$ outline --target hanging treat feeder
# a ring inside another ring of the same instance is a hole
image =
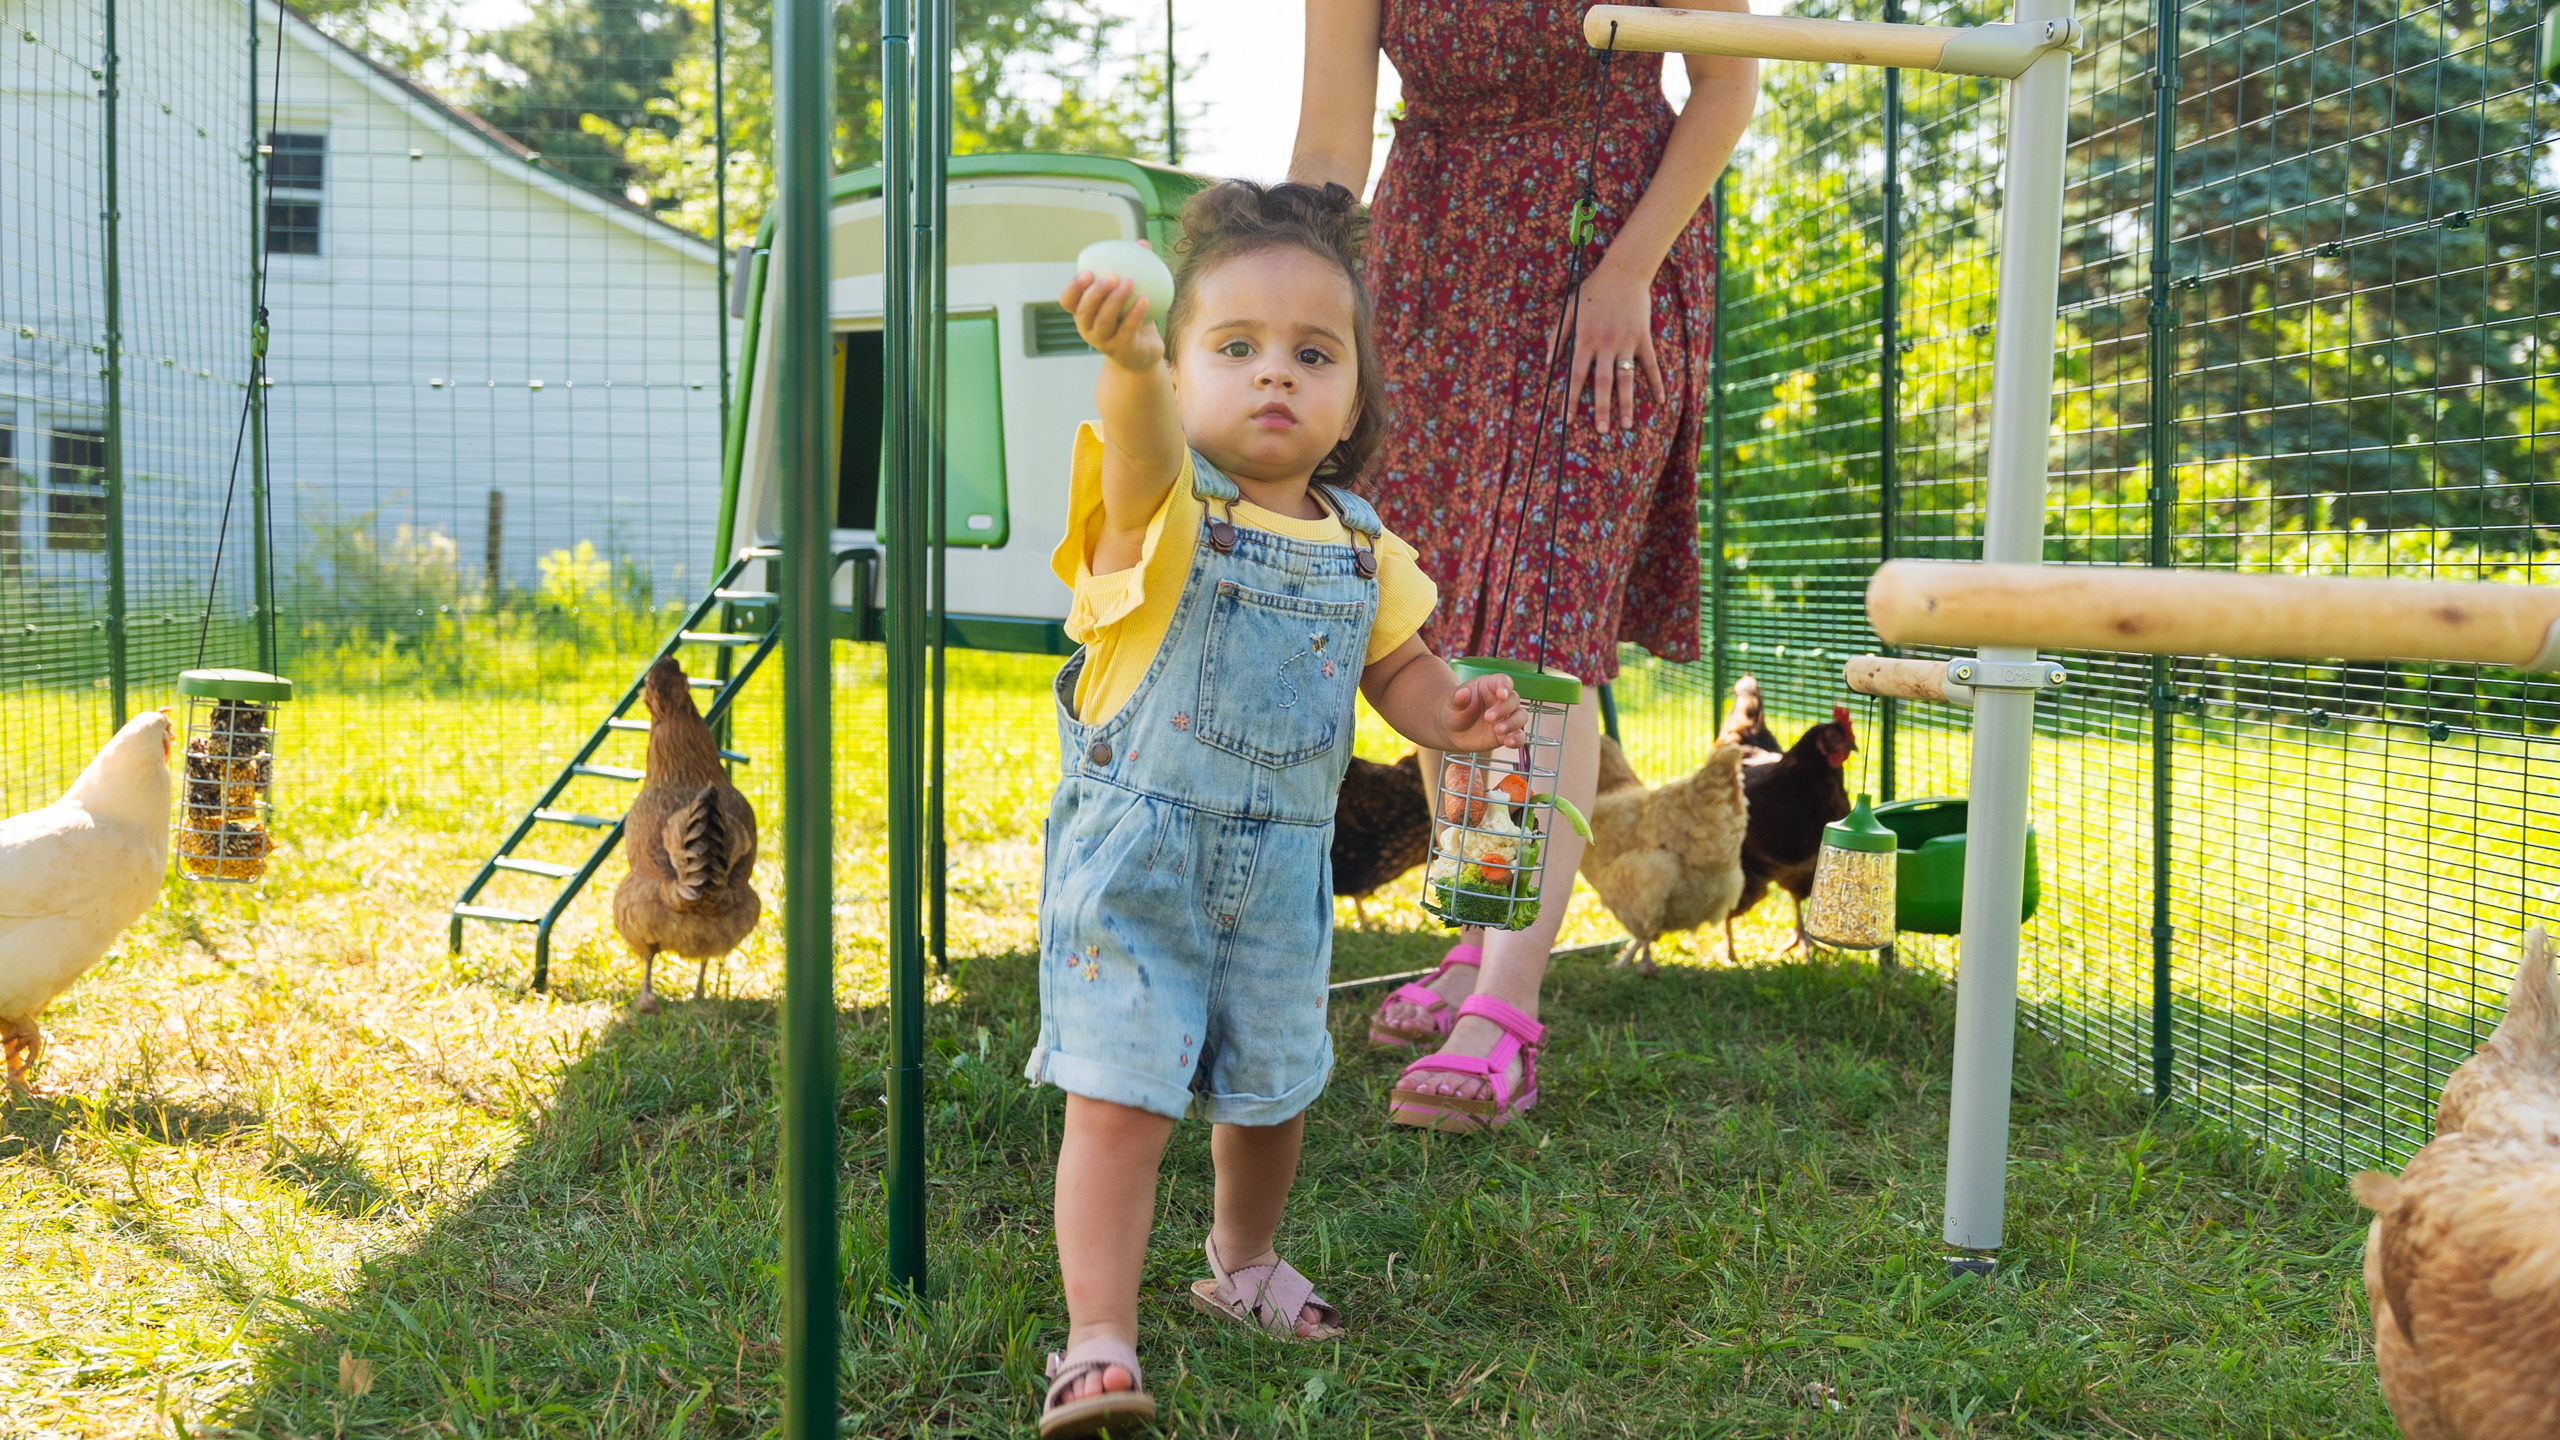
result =
[[[274,707],[291,700],[291,682],[273,675],[233,668],[184,671],[177,689],[185,704],[180,814],[173,839],[183,873],[195,880],[245,884],[263,878],[271,849]]]
[[[1438,817],[1424,879],[1424,908],[1451,927],[1478,926],[1507,931],[1527,928],[1539,916],[1546,843],[1559,813],[1585,839],[1590,833],[1583,815],[1555,791],[1566,712],[1582,697],[1579,679],[1507,659],[1469,658],[1452,662],[1461,683],[1499,674],[1510,679],[1520,698],[1525,742],[1519,749],[1482,755],[1454,753],[1447,757],[1438,785]]]
[[[1895,940],[1899,840],[1894,831],[1876,822],[1868,796],[1861,793],[1848,817],[1825,827],[1813,887],[1803,913],[1804,930],[1811,939],[1838,949],[1874,949],[1889,945]]]

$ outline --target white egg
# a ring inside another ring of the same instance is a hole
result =
[[[1152,250],[1132,240],[1108,239],[1091,243],[1081,250],[1076,261],[1079,270],[1107,279],[1124,278],[1132,282],[1137,296],[1148,301],[1148,317],[1162,332],[1164,319],[1171,307],[1174,291],[1174,277],[1162,259]]]

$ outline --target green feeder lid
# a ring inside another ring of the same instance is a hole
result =
[[[1461,683],[1497,674],[1511,679],[1518,694],[1525,700],[1564,705],[1580,703],[1583,691],[1582,682],[1576,677],[1543,669],[1530,663],[1503,658],[1469,657],[1451,661],[1452,669]]]
[[[183,672],[178,680],[178,693],[183,696],[250,702],[271,703],[290,701],[292,695],[292,681],[274,675],[242,669],[203,669]]]
[[[1852,812],[1845,819],[1827,825],[1824,830],[1824,843],[1830,847],[1851,851],[1881,853],[1899,849],[1899,839],[1894,831],[1877,822],[1870,807],[1870,796],[1861,793],[1856,799]]]

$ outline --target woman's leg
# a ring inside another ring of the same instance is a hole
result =
[[[1554,939],[1566,917],[1584,842],[1560,817],[1546,841],[1544,899],[1537,922],[1521,931],[1469,931],[1482,936],[1483,963],[1473,975],[1471,991],[1499,998],[1534,1019],[1538,1013],[1539,992]],[[1567,713],[1558,781],[1560,792],[1588,814],[1596,791],[1600,729],[1596,696],[1587,692],[1585,700]],[[1487,1019],[1469,1016],[1459,1018],[1438,1053],[1479,1057],[1489,1054],[1502,1030]],[[1486,1097],[1490,1087],[1481,1079],[1449,1072],[1417,1071],[1399,1083],[1412,1090],[1457,1096]]]
[[[1134,1345],[1137,1337],[1137,1303],[1144,1257],[1151,1228],[1158,1166],[1175,1121],[1143,1110],[1072,1094],[1068,1096],[1053,1199],[1056,1237],[1070,1321],[1068,1346],[1105,1334]],[[1129,1389],[1136,1378],[1114,1365],[1076,1387],[1066,1398],[1081,1399],[1099,1391]]]

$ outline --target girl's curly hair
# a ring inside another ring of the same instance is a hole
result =
[[[1374,320],[1371,300],[1361,277],[1360,258],[1368,224],[1355,196],[1337,183],[1317,187],[1295,182],[1268,185],[1235,179],[1192,194],[1180,216],[1181,237],[1174,246],[1180,261],[1175,293],[1166,321],[1166,336],[1176,337],[1194,313],[1198,279],[1219,265],[1274,248],[1295,247],[1337,266],[1349,283],[1353,298],[1358,411],[1352,429],[1317,467],[1317,478],[1339,486],[1356,485],[1384,441],[1389,418],[1382,376],[1373,340]]]

